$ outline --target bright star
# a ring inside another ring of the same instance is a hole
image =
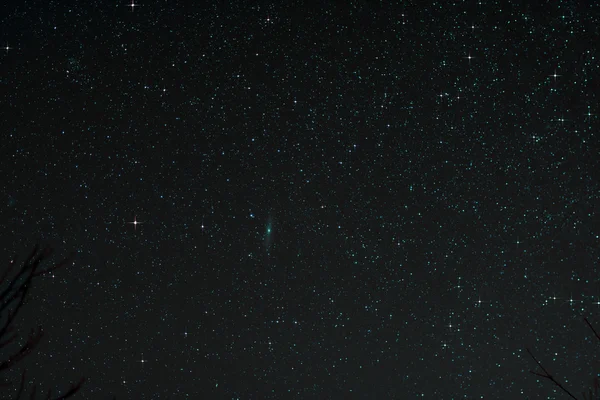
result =
[[[134,226],[135,231],[137,229],[137,225],[141,224],[142,223],[144,222],[137,221],[137,217],[135,215],[134,217],[134,221],[128,222],[129,224],[133,224]]]
[[[471,60],[475,58],[476,57],[472,57],[470,53],[469,54],[467,57],[463,57],[466,58],[469,60],[469,65],[471,64]]]

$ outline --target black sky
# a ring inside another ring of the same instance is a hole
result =
[[[600,371],[597,340],[582,319],[586,316],[599,329],[599,222],[600,8],[586,1],[516,2],[482,0],[384,3],[377,1],[268,3],[141,1],[133,7],[125,1],[80,2],[30,1],[5,5],[0,16],[0,153],[2,245],[6,264],[15,252],[23,258],[37,240],[57,248],[56,260],[76,249],[76,265],[37,282],[22,316],[22,331],[41,323],[47,339],[23,364],[40,388],[66,389],[70,380],[89,377],[78,398],[201,399],[355,399],[511,399],[566,398],[552,384],[527,372],[537,366],[524,350],[527,346],[573,393],[580,393]]]

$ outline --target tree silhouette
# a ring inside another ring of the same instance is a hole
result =
[[[548,371],[535,357],[532,353],[529,348],[526,348],[527,351],[531,356],[544,373],[543,374],[535,372],[531,370],[529,371],[533,374],[547,379],[551,381],[556,385],[564,392],[568,395],[573,399],[578,400],[578,399],[553,377]],[[594,393],[592,393],[592,388],[589,388],[588,393],[582,392],[583,399],[586,400],[600,399],[599,393],[600,387],[600,380],[595,376],[593,383]],[[600,336],[592,326],[588,320],[585,317],[584,320],[586,323],[594,333],[596,337],[600,340]]]
[[[0,273],[0,350],[5,349],[19,337],[14,325],[15,318],[20,311],[34,279],[43,275],[51,273],[60,268],[72,263],[74,257],[74,253],[61,262],[45,269],[41,268],[40,264],[53,253],[53,249],[46,247],[40,251],[37,244],[31,254],[17,270],[11,280],[10,276],[16,269],[16,259],[11,260],[6,270]],[[37,329],[32,329],[24,345],[17,351],[4,360],[0,360],[0,375],[12,370],[16,364],[32,352],[40,342],[44,334],[40,325]],[[82,378],[77,383],[72,385],[65,393],[54,398],[55,400],[66,399],[71,397],[79,391],[86,378]],[[26,370],[23,370],[15,398],[15,400],[21,399],[24,395]],[[13,386],[12,382],[6,381],[0,384],[0,388],[9,388]],[[34,399],[38,393],[34,384],[29,398]],[[50,388],[45,398],[49,400],[53,397]]]

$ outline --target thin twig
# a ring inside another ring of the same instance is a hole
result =
[[[584,318],[584,320],[590,328],[594,333],[599,340],[600,340],[600,336],[595,330],[587,319],[588,318]]]
[[[33,250],[13,278],[9,281],[7,286],[0,294],[0,314],[7,312],[6,320],[0,328],[0,350],[16,340],[17,334],[13,334],[14,328],[13,323],[22,306],[31,287],[32,282],[36,277],[50,273],[71,263],[74,257],[74,253],[62,261],[46,269],[40,269],[40,264],[52,254],[53,250],[49,248],[45,248],[39,251],[39,245],[35,245]],[[8,370],[32,352],[40,342],[43,336],[43,330],[39,326],[37,330],[32,330],[24,345],[15,353],[4,360],[0,360],[0,372]],[[85,381],[84,377],[74,384],[63,394],[53,400],[63,400],[71,397],[79,391]],[[16,264],[14,257],[9,266],[0,277],[0,285],[10,276]],[[25,380],[25,371],[23,371],[15,400],[20,400],[24,394]],[[29,398],[35,399],[37,392],[34,384]],[[49,389],[46,399],[51,400],[51,393]]]
[[[535,375],[546,378],[550,380],[566,393],[573,399],[578,400],[574,395],[573,395],[557,381],[554,378],[542,365],[535,357],[531,352],[529,348],[526,348],[527,351],[538,365],[544,372],[544,374],[537,373],[533,371],[529,371]]]

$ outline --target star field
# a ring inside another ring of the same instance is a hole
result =
[[[258,5],[99,0],[91,3],[27,2],[6,6],[0,18],[1,205],[3,266],[17,253],[23,259],[36,241],[55,247],[55,259],[77,250],[76,264],[37,281],[19,318],[22,334],[41,323],[47,335],[41,346],[7,377],[18,379],[23,367],[40,389],[60,391],[84,375],[88,379],[76,399],[162,399],[511,399],[566,398],[552,383],[528,372],[538,370],[526,347],[572,392],[580,394],[600,372],[597,339],[583,320],[585,316],[599,330],[600,159],[598,153],[600,74],[600,7],[589,2],[564,1],[518,5],[503,1],[406,2],[390,5],[375,1],[326,2],[318,6],[296,1]]]

